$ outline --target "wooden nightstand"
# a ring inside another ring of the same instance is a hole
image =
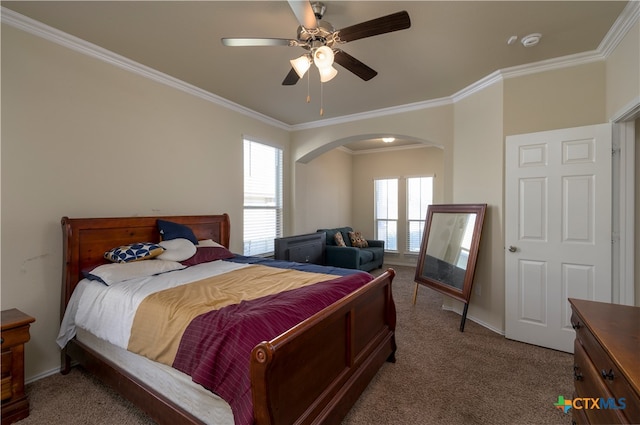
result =
[[[29,328],[31,323],[36,319],[15,309],[1,311],[1,406],[2,425],[9,424],[21,419],[26,418],[29,414],[29,403],[24,390],[24,344],[30,340]]]

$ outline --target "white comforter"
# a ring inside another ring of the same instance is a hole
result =
[[[156,292],[243,268],[249,265],[217,260],[212,262],[203,263],[183,269],[157,275],[133,279],[107,286],[100,282],[84,279],[77,286],[67,306],[56,342],[62,349],[76,334],[76,326],[86,330],[98,337],[122,348],[127,348],[134,318],[138,307],[145,297]]]

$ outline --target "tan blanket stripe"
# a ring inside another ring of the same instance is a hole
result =
[[[236,304],[243,300],[250,300],[336,278],[339,276],[268,267],[259,265],[253,265],[244,268],[155,293],[146,297],[139,306],[134,319],[128,346],[128,350],[145,356],[151,359],[168,365],[172,365],[184,331],[189,323],[198,315],[230,305]]]

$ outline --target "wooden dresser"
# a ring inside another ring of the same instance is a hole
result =
[[[25,393],[24,378],[24,344],[30,340],[29,328],[31,323],[36,319],[15,309],[1,311],[1,418],[2,425],[6,425],[27,417],[29,413],[29,403]]]
[[[576,339],[574,345],[574,379],[575,389],[572,412],[574,423],[611,424],[623,423],[636,424],[640,423],[640,308],[569,298],[573,313],[571,319],[572,325],[576,332]]]

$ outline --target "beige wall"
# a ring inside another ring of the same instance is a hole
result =
[[[469,304],[469,317],[493,329],[500,331],[504,330],[504,288],[503,183],[504,143],[502,114],[503,110],[503,84],[497,83],[456,103],[454,124],[453,203],[487,203],[487,208],[474,280],[474,288]],[[462,303],[446,298],[444,304],[462,312]]]
[[[60,218],[65,215],[74,217],[230,213],[232,228],[231,248],[238,253],[242,251],[242,134],[285,147],[288,154],[289,134],[285,131],[51,43],[2,24],[2,179],[1,244],[2,248],[1,309],[18,308],[36,317],[26,355],[26,377],[31,377],[59,367],[59,351],[54,341],[58,330],[62,248]]]
[[[635,24],[620,42],[614,51],[607,57],[606,64],[606,118],[611,118],[627,108],[632,104],[640,101],[640,21]]]
[[[601,61],[588,64],[533,74],[516,78],[506,79],[504,83],[504,126],[505,136],[510,135],[604,123],[608,120],[605,111],[606,94],[605,89],[605,61]]]
[[[351,200],[353,188],[352,178],[353,170],[351,155],[343,150],[335,149],[323,154],[306,164],[294,163],[295,188],[293,214],[296,218],[296,226],[288,235],[311,233],[320,228],[327,228],[350,225],[352,215],[352,204]]]

